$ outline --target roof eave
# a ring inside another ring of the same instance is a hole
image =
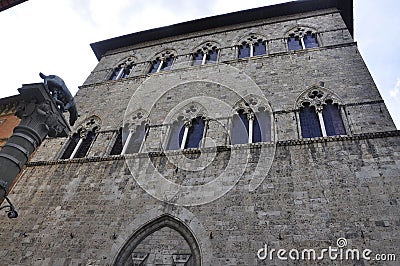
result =
[[[144,42],[180,35],[196,32],[209,29],[249,22],[267,18],[284,16],[326,9],[335,7],[339,9],[346,24],[353,37],[354,32],[353,13],[353,0],[301,0],[281,4],[257,8],[209,17],[162,27],[143,31],[113,38],[90,44],[98,60],[108,51]]]

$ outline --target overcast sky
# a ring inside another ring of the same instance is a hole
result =
[[[0,98],[17,94],[17,89],[26,83],[42,82],[37,73],[56,74],[62,77],[74,95],[96,65],[97,60],[88,44],[118,36],[204,17],[280,3],[289,1],[279,0],[252,0],[248,1],[230,0],[154,0],[150,1],[126,0],[101,1],[96,0],[30,0],[0,13],[0,21],[2,38],[0,42]],[[400,26],[400,0],[354,0],[355,16],[355,37],[362,55],[385,101],[398,128],[400,128]]]

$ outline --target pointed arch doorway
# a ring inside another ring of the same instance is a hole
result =
[[[191,231],[183,222],[169,215],[164,215],[151,221],[144,225],[135,232],[123,246],[119,252],[113,265],[169,265],[192,266],[202,266],[200,250],[198,243]]]

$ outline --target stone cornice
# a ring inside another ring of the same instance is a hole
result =
[[[338,136],[326,137],[310,138],[294,140],[279,141],[277,142],[277,146],[284,146],[303,145],[315,143],[321,143],[341,141],[350,141],[366,139],[384,138],[389,137],[396,137],[400,136],[400,130],[395,130],[397,131],[378,132],[370,133],[356,134],[352,136]]]
[[[260,143],[236,145],[222,146],[200,149],[190,149],[182,151],[181,150],[162,152],[154,152],[134,154],[124,155],[117,155],[101,157],[96,157],[73,159],[64,159],[49,161],[40,161],[27,163],[27,167],[66,164],[81,163],[99,162],[108,161],[116,161],[128,159],[139,158],[157,157],[185,154],[197,154],[201,152],[212,153],[230,151],[234,149],[257,149],[266,146],[276,145],[273,143]],[[354,141],[358,140],[382,138],[393,137],[400,137],[400,130],[395,131],[379,132],[359,134],[351,136],[343,136],[325,137],[305,139],[291,140],[280,141],[276,142],[277,147],[284,146],[307,145],[309,144],[345,141]]]

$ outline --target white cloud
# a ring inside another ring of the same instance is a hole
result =
[[[399,79],[398,77],[397,82],[395,86],[392,90],[389,91],[391,97],[393,98],[397,98],[399,96],[400,90],[400,77]]]

